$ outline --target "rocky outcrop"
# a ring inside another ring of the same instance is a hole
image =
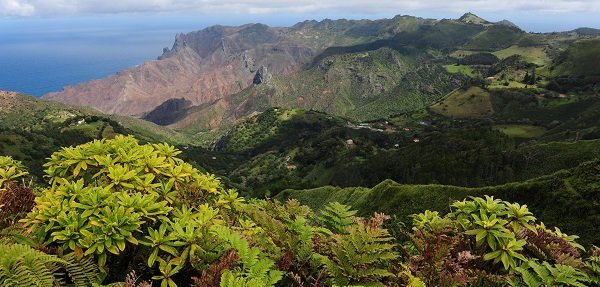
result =
[[[262,66],[256,71],[256,73],[253,80],[253,84],[257,85],[260,84],[267,82],[272,76],[272,75],[268,73],[268,69],[266,67]]]

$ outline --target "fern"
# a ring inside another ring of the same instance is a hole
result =
[[[335,285],[345,286],[355,284],[374,286],[381,286],[384,279],[394,277],[394,274],[388,271],[388,267],[392,261],[398,258],[398,254],[393,251],[395,245],[391,243],[393,239],[389,235],[388,231],[373,224],[370,220],[369,222],[360,222],[356,225],[349,228],[347,234],[337,234],[333,236],[333,242],[331,246],[331,253],[329,257],[321,256],[322,262],[327,272]]]
[[[63,265],[64,270],[65,269],[76,286],[91,286],[99,281],[99,270],[91,257],[78,258],[74,253],[72,253],[61,258],[67,263]]]
[[[402,271],[400,272],[400,276],[405,278],[406,287],[426,287],[426,284],[420,279],[414,275],[412,273],[410,269],[407,265],[403,264],[401,264]]]
[[[218,238],[228,243],[231,247],[237,251],[242,265],[241,267],[233,270],[225,270],[221,278],[220,286],[246,286],[250,287],[259,286],[273,286],[282,279],[283,273],[278,270],[272,270],[276,262],[264,257],[263,253],[257,248],[250,247],[249,243],[238,234],[233,232],[229,228],[222,226],[214,226],[210,229]]]
[[[33,249],[25,245],[13,244],[1,244],[0,249],[0,281],[0,286],[53,286],[56,280],[55,273],[58,269],[58,263],[64,263],[63,261],[55,257]]]
[[[350,206],[345,205],[338,202],[332,202],[324,206],[323,210],[321,210],[319,219],[318,220],[322,225],[335,233],[346,234],[348,233],[348,227],[352,225],[354,222],[357,211],[356,210],[352,210]]]
[[[553,286],[563,286],[586,287],[590,281],[589,277],[584,273],[570,266],[558,264],[553,266],[546,262],[539,263],[535,261],[530,261],[515,269],[520,276],[520,281],[519,279],[511,281],[511,286],[525,286],[530,287]]]
[[[592,246],[590,257],[586,260],[585,264],[589,272],[590,276],[590,283],[591,283],[595,286],[600,286],[600,248],[594,246],[593,248]]]
[[[262,206],[265,210],[261,210],[257,205],[250,205],[244,208],[244,213],[261,228],[268,237],[265,239],[253,236],[254,241],[266,242],[260,246],[264,246],[275,245],[271,249],[278,251],[282,254],[277,262],[278,269],[290,272],[290,278],[296,281],[299,286],[306,284],[309,286],[318,286],[320,279],[324,274],[321,268],[321,262],[317,255],[318,244],[314,242],[320,242],[323,236],[330,231],[323,228],[312,226],[308,223],[306,216],[310,215],[310,210],[305,206],[301,206],[297,201],[289,200],[284,204],[274,201],[267,201],[261,202]]]
[[[17,244],[0,244],[0,286],[28,286],[38,286],[42,287],[51,286],[65,286],[64,277],[58,272],[62,269],[67,271],[68,278],[73,282],[75,286],[91,286],[99,281],[97,267],[89,260],[79,260],[72,256],[65,256],[63,259],[53,255],[49,255],[25,245]]]

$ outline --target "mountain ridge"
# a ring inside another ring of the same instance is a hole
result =
[[[288,27],[272,27],[262,24],[247,24],[239,26],[211,26],[198,31],[177,34],[173,46],[165,49],[158,59],[124,71],[103,80],[97,80],[65,88],[62,92],[47,94],[45,98],[77,105],[92,106],[104,112],[138,117],[194,134],[209,133],[229,127],[253,114],[275,106],[290,108],[314,109],[359,120],[370,120],[424,108],[454,90],[482,77],[493,76],[503,71],[495,71],[489,76],[486,64],[465,64],[477,70],[473,73],[458,73],[447,67],[453,62],[462,62],[467,55],[471,62],[492,53],[526,56],[533,51],[537,56],[525,59],[535,61],[536,67],[547,69],[551,58],[559,55],[573,42],[594,32],[586,29],[569,34],[529,34],[509,21],[490,22],[472,13],[465,13],[461,18],[436,20],[405,16],[376,20],[307,20]],[[506,72],[523,77],[527,67],[520,66]],[[494,62],[495,56],[485,58]],[[564,80],[558,84],[562,90]],[[179,98],[182,104],[176,104]]]
[[[186,98],[197,106],[223,98],[251,85],[257,70],[261,67],[266,67],[274,74],[291,74],[300,70],[306,59],[314,55],[320,50],[327,46],[350,44],[363,36],[360,28],[372,23],[381,30],[403,29],[400,24],[394,26],[394,22],[403,17],[393,19],[377,20],[325,20],[318,22],[302,22],[287,28],[271,27],[261,24],[248,24],[236,27],[215,25],[198,31],[177,35],[172,48],[165,48],[158,60],[150,61],[136,67],[122,71],[103,80],[98,80],[67,87],[61,92],[49,93],[43,97],[72,104],[93,106],[104,112],[121,114],[141,117],[167,100],[173,98]]]

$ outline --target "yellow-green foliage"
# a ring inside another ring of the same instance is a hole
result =
[[[105,184],[107,188],[154,194],[172,203],[172,199],[169,195],[172,189],[179,190],[182,186],[190,184],[201,192],[216,194],[220,183],[213,176],[201,173],[189,164],[176,157],[181,152],[172,146],[165,144],[139,145],[134,137],[117,136],[114,140],[97,140],[75,147],[67,147],[53,154],[48,162],[44,165],[53,187],[65,180],[72,181],[84,179],[86,184],[96,183]],[[168,190],[162,190],[162,195],[158,190],[165,189],[162,184],[174,185]]]
[[[597,270],[595,257],[585,261],[581,256],[583,248],[574,241],[576,237],[549,230],[536,220],[526,206],[502,201],[489,197],[456,202],[451,206],[453,211],[445,216],[429,211],[414,216],[414,230],[393,230],[393,234],[405,234],[410,240],[393,237],[383,223],[390,217],[378,213],[367,219],[357,217],[350,207],[336,203],[313,215],[310,209],[293,200],[284,203],[240,198],[235,190],[225,190],[215,177],[200,172],[177,157],[179,151],[167,144],[140,145],[134,138],[119,136],[114,139],[97,141],[56,152],[45,166],[51,184],[36,200],[36,206],[22,222],[28,227],[33,238],[17,237],[24,242],[35,243],[40,249],[61,254],[54,256],[20,245],[0,245],[0,286],[45,286],[60,285],[62,279],[77,286],[88,286],[125,279],[126,270],[139,267],[140,260],[148,265],[142,272],[161,286],[171,287],[200,274],[196,281],[201,286],[325,286],[336,285],[387,286],[460,286],[483,278],[509,276],[518,282],[531,280],[526,274],[538,261],[551,273],[556,270],[588,276]],[[595,280],[567,278],[572,285]],[[552,273],[544,282],[563,282]],[[56,276],[57,268],[62,268],[63,276]],[[100,275],[113,276],[103,282]],[[100,273],[92,262],[98,262]]]
[[[558,228],[553,231],[546,229],[543,223],[538,223],[525,204],[511,203],[485,196],[454,202],[451,206],[452,212],[442,217],[436,212],[427,211],[413,216],[413,231],[409,236],[411,243],[407,245],[417,250],[417,254],[409,259],[412,272],[425,281],[428,285],[441,286],[473,286],[461,284],[483,282],[498,284],[493,278],[484,274],[508,274],[512,286],[526,286],[530,287],[549,286],[590,286],[586,284],[592,282],[580,256],[583,247],[574,241],[578,237],[565,235]],[[483,264],[476,262],[483,258]]]
[[[0,156],[0,191],[5,187],[6,182],[13,181],[26,175],[29,175],[23,164],[19,161],[7,156]]]
[[[504,269],[516,268],[519,262],[528,260],[521,254],[526,241],[517,237],[517,233],[523,228],[528,228],[533,229],[531,224],[535,219],[525,206],[520,206],[516,204],[503,203],[502,201],[486,196],[485,199],[481,198],[475,198],[470,201],[463,201],[455,202],[452,206],[457,210],[450,215],[455,217],[462,230],[468,235],[474,235],[476,240],[476,246],[481,248],[484,244],[489,252],[484,255],[484,260],[491,260],[495,263],[502,263]]]
[[[219,181],[211,175],[204,174],[175,156],[180,152],[167,144],[139,145],[134,138],[119,136],[111,140],[97,140],[80,146],[65,148],[54,154],[45,166],[52,186],[36,199],[36,205],[31,213],[23,220],[40,240],[84,256],[95,255],[101,268],[106,264],[108,254],[119,255],[130,245],[136,245],[147,238],[154,239],[155,232],[152,226],[159,224],[161,235],[169,231],[169,239],[178,243],[174,246],[183,246],[181,253],[173,248],[168,248],[167,239],[161,238],[156,240],[167,242],[164,246],[150,240],[148,245],[155,247],[150,266],[156,260],[158,248],[183,259],[182,266],[192,246],[179,243],[190,243],[189,237],[194,235],[194,228],[201,226],[217,212],[201,203],[209,203],[215,206],[225,206],[235,202],[237,195],[222,191]],[[192,214],[186,201],[196,212]]]

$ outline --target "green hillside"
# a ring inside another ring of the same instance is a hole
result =
[[[596,150],[600,145],[594,132],[597,125],[592,119],[598,103],[594,98],[569,99],[549,97],[540,102],[525,91],[502,90],[487,94],[494,106],[492,114],[471,116],[467,115],[459,120],[434,113],[424,110],[409,117],[403,116],[386,120],[360,123],[319,112],[278,108],[270,109],[233,127],[217,142],[212,152],[201,148],[191,148],[184,151],[185,158],[210,171],[218,174],[234,186],[255,196],[273,195],[286,188],[308,188],[326,185],[349,186],[372,186],[386,179],[392,179],[401,183],[438,183],[467,186],[484,186],[529,179],[575,166],[600,155]],[[578,113],[586,114],[586,109],[590,109],[589,120],[568,120]]]
[[[80,144],[94,139],[111,138],[118,134],[133,134],[141,140],[152,142],[161,141],[168,141],[174,143],[187,143],[186,139],[178,133],[163,127],[142,120],[120,116],[109,116],[90,109],[70,106],[14,93],[0,92],[0,154],[9,155],[24,162],[30,169],[33,174],[41,178],[42,172],[42,164],[51,153],[63,147]]]
[[[600,161],[596,160],[581,165],[572,169],[558,172],[554,174],[526,181],[491,187],[475,188],[467,188],[454,186],[434,185],[403,185],[390,180],[384,181],[372,188],[352,187],[348,188],[326,187],[304,190],[285,190],[275,197],[280,200],[296,199],[316,210],[321,209],[330,202],[338,202],[349,205],[358,210],[360,214],[366,216],[375,212],[383,212],[396,215],[402,220],[412,214],[421,212],[425,209],[430,209],[445,213],[450,211],[450,203],[456,200],[461,200],[469,196],[478,196],[489,195],[509,201],[515,201],[525,204],[545,222],[554,226],[558,226],[567,233],[578,233],[586,243],[600,245],[600,239],[596,236],[600,231],[598,224],[600,207],[598,200],[598,183],[600,179]],[[557,204],[562,207],[556,209]]]
[[[491,100],[488,92],[478,87],[471,87],[467,90],[458,90],[453,92],[443,100],[431,106],[431,110],[449,117],[459,118],[480,117],[484,117],[492,114],[493,110]]]
[[[495,24],[468,12],[459,19],[437,20],[403,16],[379,20],[339,20],[305,21],[288,28],[274,28],[258,23],[238,27],[216,26],[177,37],[174,47],[164,51],[174,77],[172,98],[143,117],[168,126],[164,127],[146,121],[0,91],[0,286],[111,286],[127,287],[168,286],[257,286],[362,286],[595,287],[600,286],[600,248],[600,210],[600,41],[597,30],[589,28],[553,33],[527,33],[506,19]],[[162,87],[145,91],[138,81],[156,78],[163,62],[156,60],[151,71],[139,66],[124,83],[144,95],[158,96]],[[202,70],[213,63],[208,77],[190,77],[175,70]],[[233,94],[221,95],[233,85]]]
[[[554,66],[552,69],[553,76],[570,76],[574,77],[581,76],[595,76],[600,75],[600,68],[597,64],[600,59],[599,50],[600,52],[600,39],[595,39],[591,40],[583,40],[577,41],[555,60]]]
[[[323,42],[324,48],[295,73],[274,75],[266,74],[264,82],[252,85],[224,99],[174,112],[178,119],[168,126],[192,136],[203,146],[209,147],[227,130],[250,117],[274,107],[293,109],[316,110],[357,122],[389,119],[396,115],[416,113],[434,104],[431,109],[442,115],[463,119],[478,114],[480,119],[506,111],[496,111],[496,100],[494,95],[522,90],[548,98],[550,93],[572,91],[578,95],[589,95],[595,93],[595,71],[585,63],[593,63],[596,40],[584,35],[555,33],[537,34],[524,32],[509,22],[491,23],[471,14],[466,14],[462,19],[433,21],[402,17],[386,21],[365,22],[331,21],[299,23],[295,28],[303,33],[325,29],[323,39],[335,39],[339,36],[357,40],[329,47]],[[485,96],[460,100],[457,89],[468,91],[474,86],[484,90],[473,93],[461,93],[465,96],[492,94],[489,102]],[[502,124],[531,124],[523,122],[506,121],[504,117],[490,116]],[[565,74],[579,75],[570,77],[560,75],[564,69]],[[473,100],[481,100],[481,106]],[[571,73],[572,69],[581,71]]]
[[[550,64],[550,59],[544,50],[544,46],[536,46],[522,47],[517,45],[513,45],[505,49],[496,51],[493,54],[503,59],[513,55],[519,55],[525,58],[528,62],[533,63],[539,66],[544,66]]]
[[[524,32],[517,28],[504,25],[491,25],[484,31],[472,37],[464,47],[467,49],[472,50],[495,51],[507,48],[517,43],[522,36]]]
[[[600,89],[600,69],[597,64],[600,59],[600,39],[588,39],[576,41],[554,59],[550,72],[551,77],[547,88],[563,93],[571,92],[580,93],[587,91],[591,91],[597,94]]]

